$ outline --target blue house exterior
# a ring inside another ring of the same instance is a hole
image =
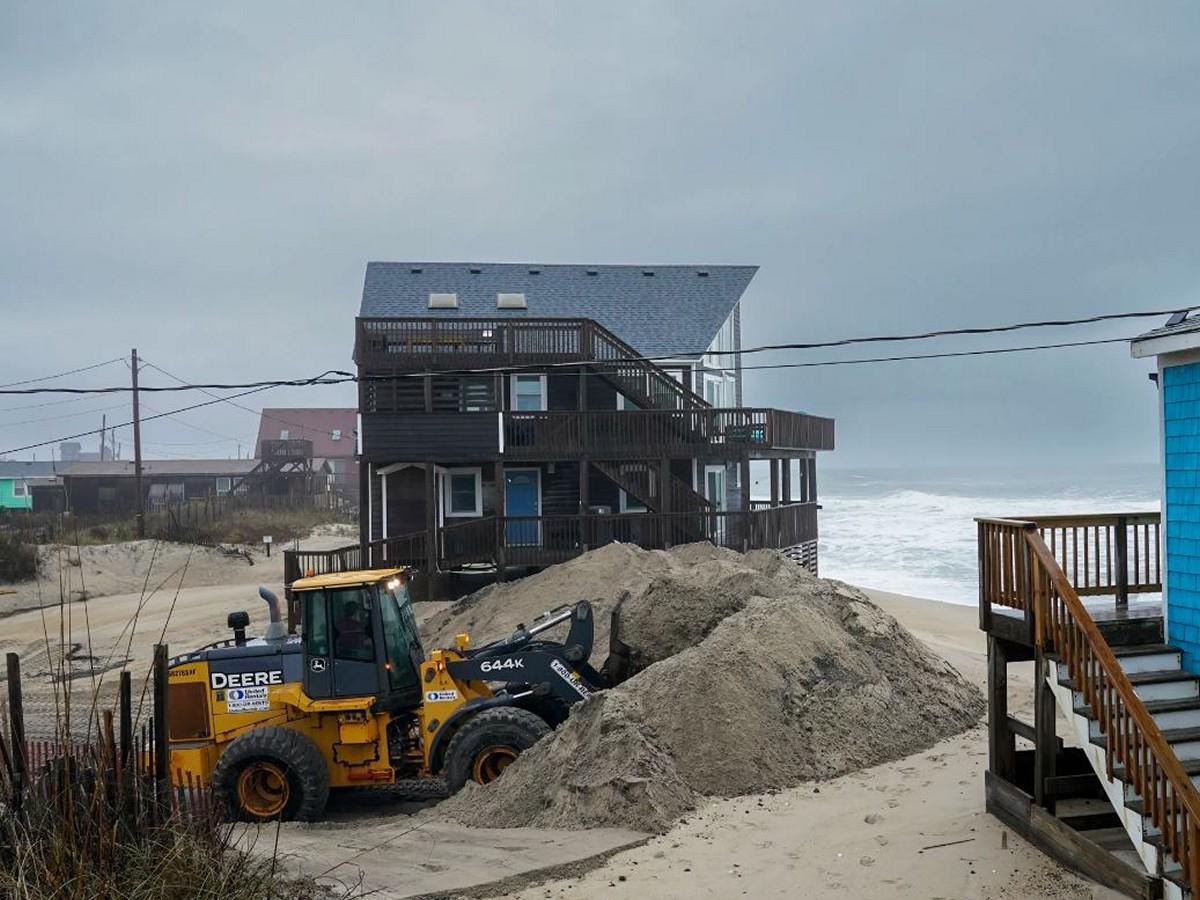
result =
[[[1183,319],[1138,337],[1131,345],[1134,358],[1156,358],[1161,431],[1163,528],[1163,608],[1167,641],[1183,650],[1183,665],[1189,671],[1200,672],[1200,320]]]

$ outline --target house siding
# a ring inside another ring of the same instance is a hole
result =
[[[1169,641],[1182,649],[1184,666],[1191,671],[1200,671],[1200,484],[1197,475],[1200,470],[1200,363],[1183,364],[1163,368],[1164,498],[1166,549],[1166,616]]]
[[[15,496],[14,491],[14,485],[18,479],[4,478],[0,480],[0,509],[32,509],[32,494],[27,487],[25,496]]]

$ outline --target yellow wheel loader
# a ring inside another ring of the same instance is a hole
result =
[[[457,635],[454,647],[423,652],[409,598],[406,569],[343,572],[299,579],[291,587],[301,611],[301,635],[287,635],[276,596],[262,587],[271,619],[262,638],[246,639],[249,616],[241,611],[228,616],[233,637],[171,660],[168,683],[168,720],[172,773],[210,786],[231,816],[247,820],[313,820],[321,817],[331,790],[376,785],[413,799],[437,798],[455,792],[469,780],[486,783],[565,718],[571,705],[607,684],[588,663],[593,643],[592,609],[586,601],[555,610],[503,640],[472,649],[467,635]],[[569,627],[565,642],[552,642],[538,636],[560,623]]]

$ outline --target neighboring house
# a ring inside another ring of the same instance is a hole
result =
[[[793,412],[740,407],[741,297],[757,268],[741,266],[636,266],[372,262],[367,267],[354,354],[360,378],[361,528],[371,562],[411,562],[431,572],[480,565],[507,568],[549,565],[616,539],[655,548],[704,539],[740,549],[783,547],[815,571],[817,534],[816,451],[833,449],[833,420]],[[748,489],[751,460],[764,460],[770,471],[771,497],[752,501]]]
[[[270,454],[263,451],[265,441],[269,450],[273,441],[309,441],[312,445],[312,459],[314,466],[329,465],[329,488],[353,502],[357,500],[359,485],[357,454],[357,410],[353,408],[263,408],[261,415],[255,455],[264,460]]]
[[[144,460],[142,466],[142,481],[147,510],[188,499],[227,495],[245,489],[238,486],[258,465],[258,460],[234,460],[202,459],[198,460]],[[132,461],[82,462],[60,464],[60,475],[66,494],[68,509],[77,514],[129,513],[137,508],[137,498],[134,465]]]
[[[1200,673],[1200,319],[1174,317],[1171,324],[1142,335],[1131,343],[1134,358],[1158,358],[1156,379],[1159,387],[1162,473],[1162,530],[1160,545],[1164,550],[1162,578],[1166,640],[1182,650],[1185,669]]]
[[[0,509],[15,510],[31,510],[35,508],[34,498],[35,490],[55,483],[56,475],[54,462],[16,461],[0,461]]]

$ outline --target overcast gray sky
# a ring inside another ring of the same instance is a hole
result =
[[[34,377],[140,350],[146,358],[188,379],[249,380],[348,367],[364,265],[368,259],[642,263],[752,263],[762,267],[744,300],[746,345],[1200,303],[1200,5],[1193,3],[655,3],[7,3],[0,7],[0,383]],[[838,418],[840,465],[991,462],[1006,459],[1152,460],[1157,442],[1148,367],[1119,346],[1002,357],[756,373],[748,379],[747,403],[806,409]],[[255,416],[224,405],[146,425],[147,455],[229,455],[253,443]],[[92,428],[122,397],[13,410],[59,398],[0,398],[0,450]],[[1133,334],[1141,323],[920,344],[928,350]],[[353,405],[352,387],[267,392],[250,405]],[[70,379],[88,386],[125,381],[127,370],[118,364]],[[186,402],[161,396],[146,399],[153,410]]]

